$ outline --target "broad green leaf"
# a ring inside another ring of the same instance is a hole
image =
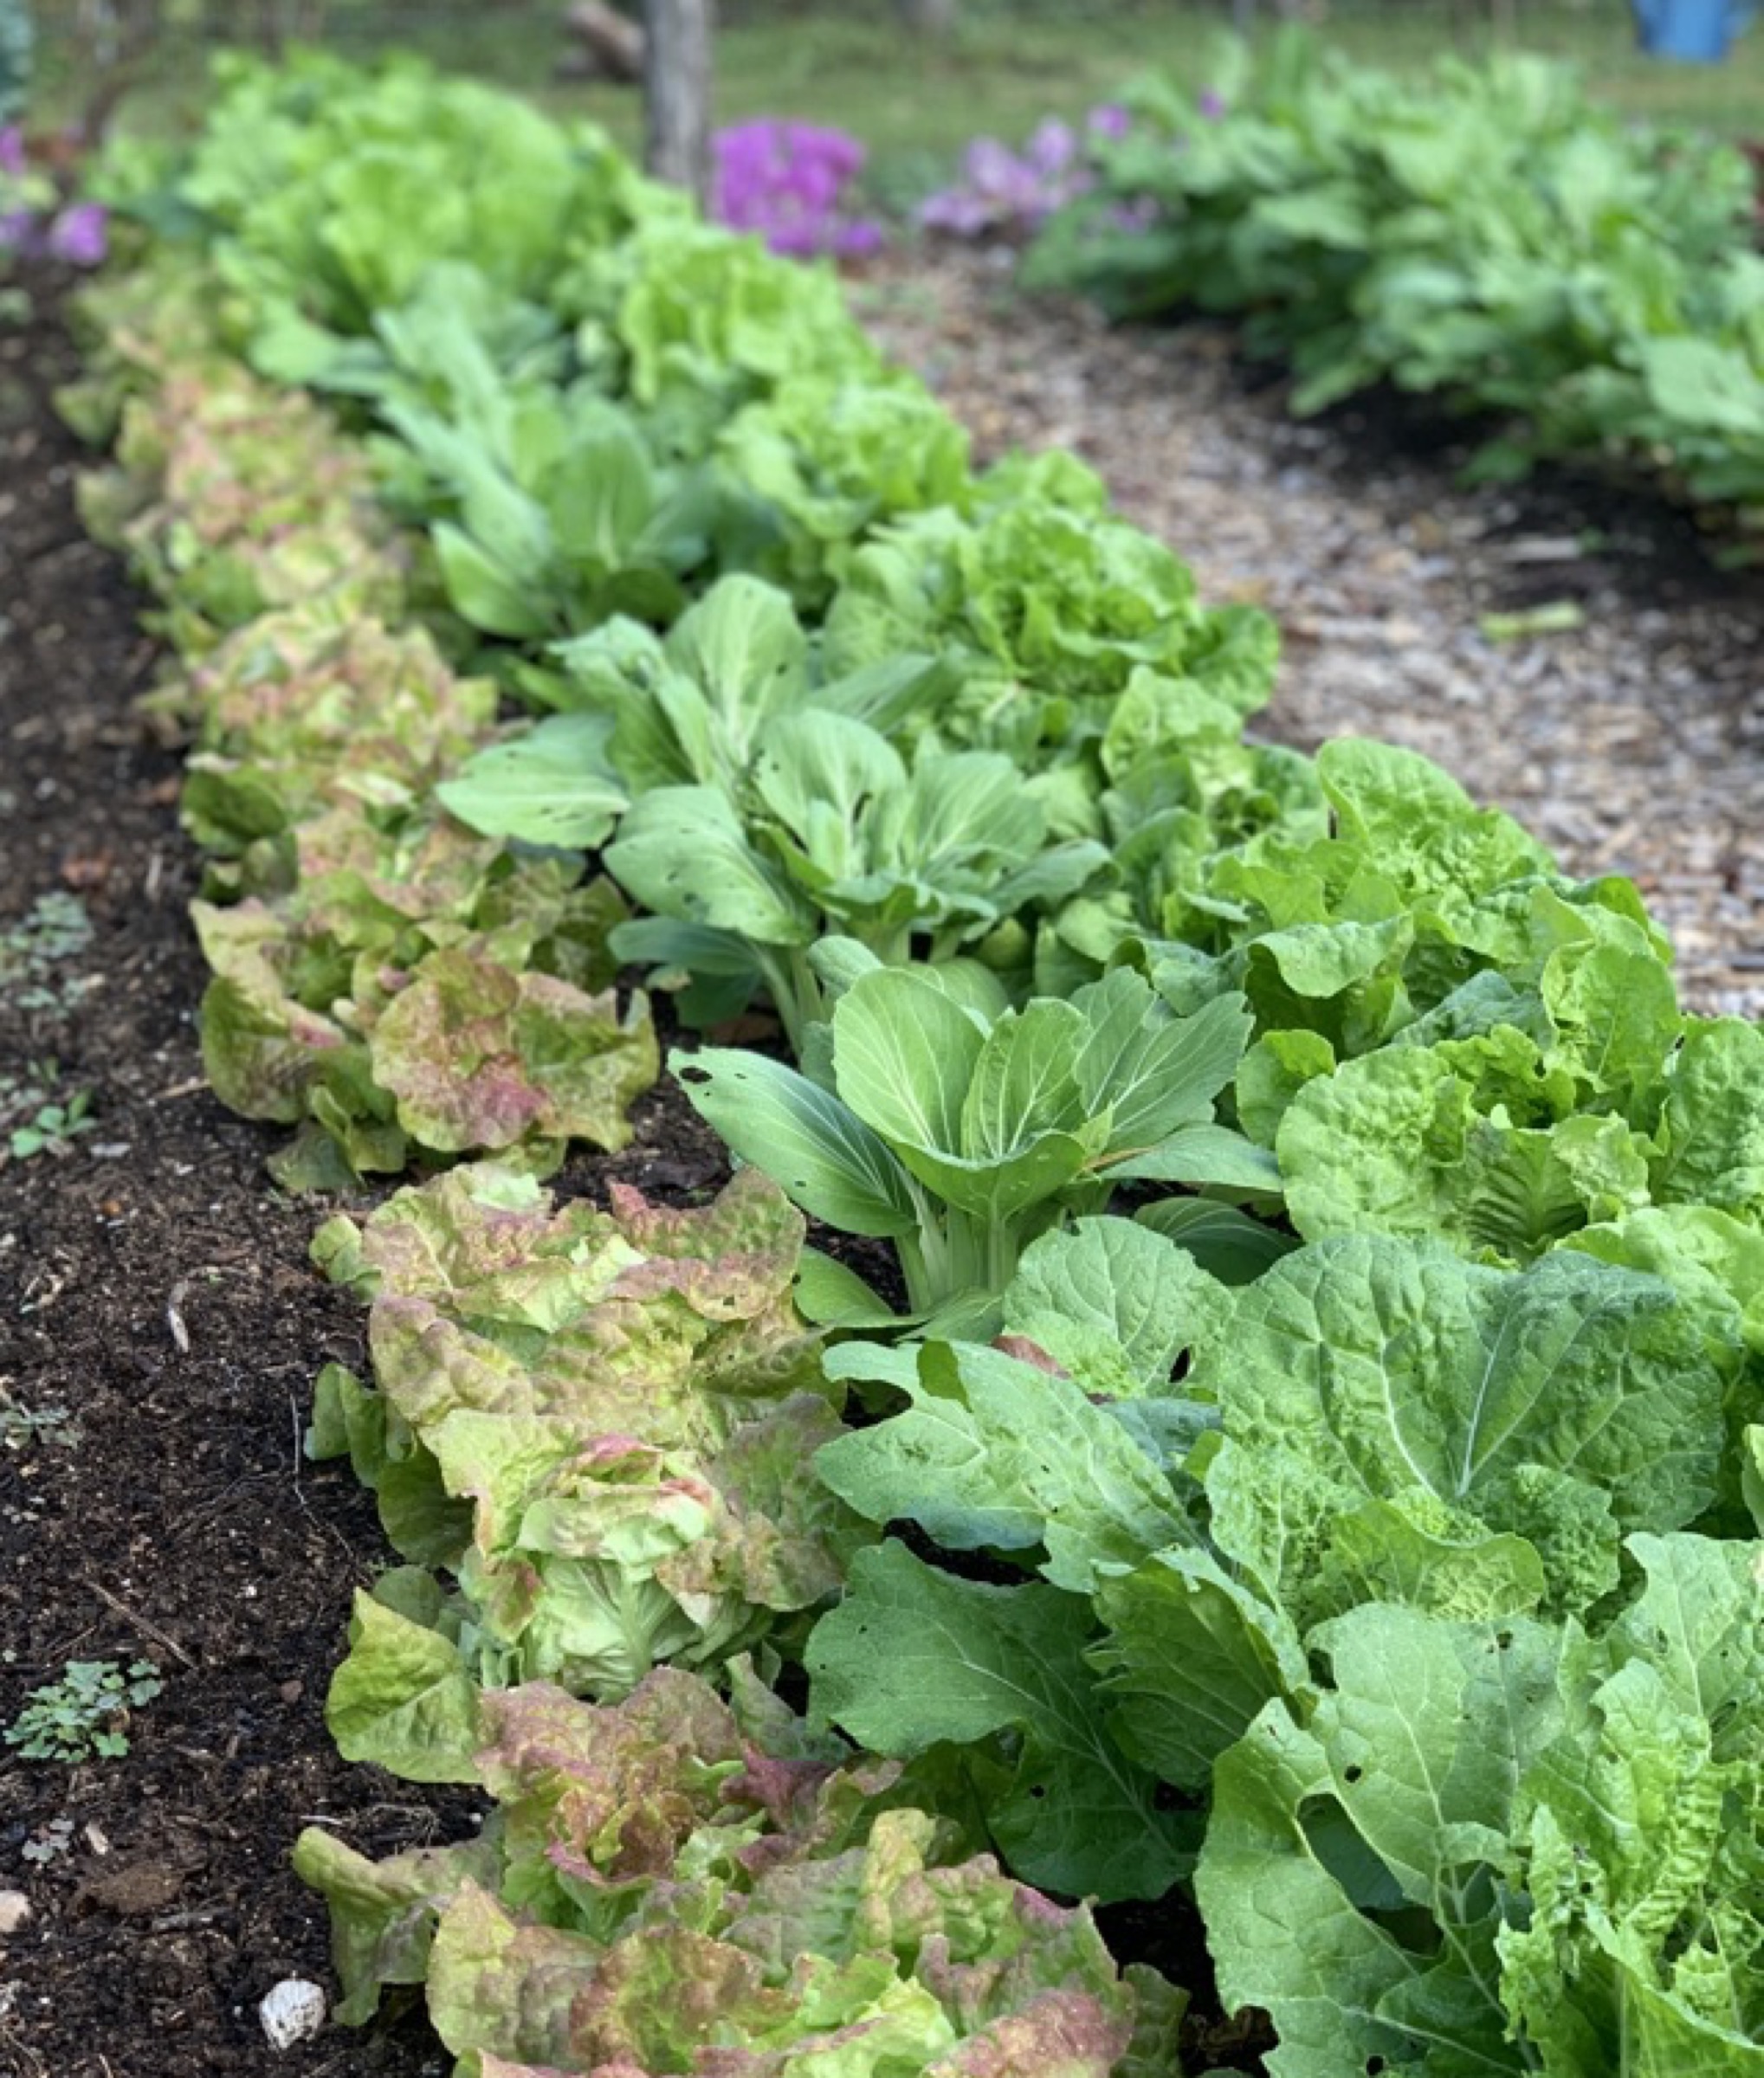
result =
[[[995,1349],[934,1342],[920,1350],[916,1377],[907,1385],[913,1408],[829,1444],[817,1458],[817,1472],[837,1494],[874,1522],[911,1518],[951,1549],[1046,1547],[1045,1578],[1076,1594],[1092,1593],[1103,1575],[1136,1565],[1153,1551],[1193,1541],[1195,1533],[1168,1479],[1128,1434],[1072,1381]],[[848,1346],[829,1356],[830,1376],[865,1376],[863,1348]]]
[[[660,787],[640,796],[624,818],[617,841],[604,852],[605,867],[638,902],[665,917],[740,935],[760,945],[804,946],[814,938],[817,921],[813,904],[792,887],[787,876],[757,851],[739,814],[725,796],[714,787]]]
[[[1039,1238],[1025,1251],[1004,1300],[1006,1332],[1035,1342],[1093,1393],[1159,1396],[1168,1392],[1181,1353],[1224,1329],[1231,1308],[1228,1296],[1187,1251],[1133,1222],[1107,1216],[1088,1218]]]
[[[993,853],[1011,859],[1029,859],[1041,849],[1044,828],[1039,805],[1024,796],[1022,772],[1010,758],[979,752],[934,755],[920,752],[896,810],[886,817],[881,838],[888,855],[922,862],[921,869],[934,874],[938,865]]]
[[[473,829],[491,836],[516,837],[528,843],[585,849],[603,844],[628,803],[624,791],[605,771],[603,758],[608,727],[604,717],[569,713],[546,719],[523,735],[477,753],[455,778],[444,781],[435,790],[443,806]]]
[[[512,638],[537,638],[553,632],[542,588],[503,566],[459,528],[443,521],[434,527],[432,536],[450,602],[466,622],[488,633]]]
[[[475,1758],[480,1741],[477,1688],[457,1648],[444,1636],[397,1613],[359,1590],[355,1596],[351,1651],[333,1678],[326,1707],[326,1723],[346,1759],[373,1762],[409,1781],[470,1783],[479,1780]]]
[[[989,1823],[1002,1854],[1022,1878],[1069,1895],[1158,1898],[1183,1872],[1186,1861],[1178,1822],[1155,1810],[1153,1779],[1128,1760],[1114,1742],[1082,1656],[1093,1628],[1087,1602],[1044,1585],[998,1589],[956,1579],[926,1566],[900,1544],[889,1542],[857,1556],[845,1601],[817,1626],[806,1652],[815,1709],[873,1751],[905,1759],[945,1741],[970,1746],[1010,1731],[1021,1736],[1021,1752],[1008,1784],[989,1804]]]
[[[1180,1246],[1205,1270],[1228,1287],[1250,1283],[1299,1244],[1294,1238],[1257,1221],[1236,1208],[1200,1197],[1179,1197],[1163,1200],[1134,1213],[1135,1221]]]
[[[1210,1122],[1213,1099],[1231,1082],[1250,1036],[1252,1023],[1242,997],[1221,996],[1186,1019],[1167,1013],[1145,980],[1123,967],[1076,993],[1073,1000],[1090,1030],[1073,1069],[1082,1097],[1091,1113],[1109,1111],[1111,1149],[1124,1151],[1156,1145],[1180,1126]]]
[[[1369,1575],[1386,1597],[1402,1591],[1457,1613],[1502,1614],[1524,1576],[1504,1539],[1525,1539],[1541,1557],[1552,1607],[1582,1610],[1615,1585],[1618,1542],[1625,1529],[1670,1530],[1692,1520],[1709,1501],[1723,1438],[1722,1381],[1694,1321],[1659,1281],[1558,1253],[1522,1275],[1471,1267],[1444,1248],[1367,1236],[1315,1244],[1284,1259],[1237,1295],[1228,1335],[1202,1350],[1189,1385],[1220,1404],[1226,1440],[1206,1475],[1218,1543],[1306,1621],[1363,1597]]]
[[[851,1268],[817,1249],[804,1249],[792,1289],[797,1306],[805,1320],[822,1326],[888,1331],[902,1324],[886,1300]]]
[[[1683,333],[1639,339],[1637,345],[1642,375],[1652,403],[1669,420],[1705,431],[1756,442],[1764,438],[1764,404],[1759,398],[1757,358],[1716,340]]]
[[[1670,1074],[1660,1136],[1664,1149],[1652,1168],[1653,1196],[1661,1203],[1708,1205],[1756,1222],[1764,1212],[1764,1031],[1739,1019],[1724,1018],[1691,1023]]]
[[[435,1922],[448,1903],[468,1882],[488,1883],[496,1880],[495,1849],[482,1840],[445,1848],[422,1848],[372,1862],[319,1825],[304,1828],[293,1849],[293,1867],[301,1881],[322,1894],[331,1912],[333,1959],[346,1996],[334,2010],[338,2022],[357,2027],[373,2017],[386,1986],[421,1985],[426,1978]]]
[[[669,661],[702,691],[721,728],[735,744],[751,743],[759,724],[768,716],[789,711],[799,704],[806,689],[808,642],[786,593],[750,577],[738,574],[723,578],[676,622],[666,638]]]
[[[670,1065],[693,1105],[740,1158],[769,1175],[804,1210],[846,1233],[887,1236],[912,1234],[920,1223],[913,1183],[884,1140],[845,1103],[791,1068],[755,1053],[708,1049],[670,1057]]]
[[[1220,1755],[1246,1733],[1264,1705],[1277,1698],[1302,1715],[1314,1700],[1314,1685],[1300,1640],[1285,1613],[1262,1602],[1202,1550],[1178,1550],[1158,1552],[1134,1572],[1101,1584],[1096,1605],[1108,1633],[1090,1654],[1115,1711],[1116,1734],[1128,1752],[1166,1781],[1190,1791],[1205,1791]]]
[[[914,972],[882,969],[859,978],[840,999],[833,1015],[834,1060],[840,1095],[859,1118],[895,1147],[955,1155],[962,1152],[962,1110],[987,1041],[972,1017],[941,991]]]
[[[1111,1180],[1163,1182],[1251,1193],[1260,1197],[1278,1197],[1282,1189],[1280,1166],[1273,1155],[1241,1134],[1224,1126],[1208,1124],[1181,1127],[1147,1152],[1123,1162],[1109,1165],[1106,1171]]]
[[[1505,1626],[1456,1624],[1399,1608],[1355,1610],[1319,1634],[1334,1679],[1303,1731],[1282,1701],[1271,1701],[1214,1771],[1214,1810],[1195,1879],[1226,2009],[1253,2004],[1271,2012],[1282,2043],[1268,2063],[1283,2078],[1335,2078],[1368,2065],[1518,2074],[1529,2068],[1525,2052],[1509,2042],[1494,1944],[1500,1921],[1496,1875],[1504,1862],[1517,1778],[1561,1727],[1561,1633],[1518,1620]],[[1397,1939],[1389,1923],[1405,1904],[1422,1916],[1415,1946]]]
[[[1030,1146],[1045,1133],[1074,1133],[1083,1125],[1086,1113],[1074,1074],[1074,1062],[1084,1039],[1084,1022],[1075,1006],[1038,997],[1019,1012],[1006,1012],[994,1023],[978,1056],[961,1107],[957,1139],[929,1142],[932,1148],[960,1152],[969,1162],[1005,1162]]]
[[[873,862],[863,836],[865,823],[879,804],[899,796],[907,784],[906,767],[885,739],[862,722],[840,715],[811,710],[773,720],[764,728],[750,778],[757,798],[796,840],[816,883],[864,872]]]

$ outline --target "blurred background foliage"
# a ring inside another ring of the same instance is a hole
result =
[[[871,148],[871,186],[886,199],[909,201],[945,177],[954,155],[979,132],[1017,140],[1049,114],[1075,119],[1146,68],[1174,69],[1202,87],[1210,46],[1235,17],[1227,0],[723,0],[716,52],[716,119],[727,124],[765,113],[845,127]],[[206,52],[229,45],[317,41],[358,55],[397,48],[419,50],[447,68],[526,90],[552,109],[585,112],[633,143],[642,125],[639,97],[631,87],[571,74],[564,0],[38,0],[35,127],[68,125],[124,78],[116,118],[127,129],[178,128],[201,110]],[[1741,136],[1764,131],[1764,29],[1754,24],[1721,65],[1676,65],[1639,55],[1628,0],[1236,0],[1236,19],[1258,38],[1296,12],[1349,55],[1401,71],[1455,48],[1469,55],[1503,44],[1562,55],[1576,62],[1594,94],[1632,113]],[[914,26],[921,13],[949,16],[941,27]]]

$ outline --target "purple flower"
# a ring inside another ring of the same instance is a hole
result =
[[[933,195],[920,207],[919,221],[924,227],[965,237],[1028,236],[1055,211],[1089,187],[1091,176],[1082,161],[1080,137],[1069,124],[1052,119],[1038,126],[1020,154],[994,138],[980,137],[970,144],[963,159],[961,179],[953,186]],[[1092,132],[1105,133],[1113,114],[1102,109],[1089,119]]]
[[[1199,97],[1197,106],[1201,116],[1209,120],[1219,120],[1228,113],[1228,105],[1221,95],[1212,88],[1203,89]]]
[[[16,125],[0,126],[0,173],[22,178],[27,171],[23,136],[21,128]]]
[[[871,217],[849,220],[839,227],[834,236],[834,251],[842,257],[863,256],[880,250],[886,242],[886,231],[881,222]]]
[[[1128,109],[1117,103],[1102,104],[1092,110],[1088,119],[1088,128],[1095,134],[1104,139],[1115,139],[1125,136],[1132,126],[1132,118]]]
[[[100,203],[74,203],[61,210],[49,228],[47,241],[48,251],[55,257],[78,268],[95,268],[102,263],[107,254],[107,211]]]
[[[716,171],[714,211],[719,220],[734,229],[759,233],[774,252],[804,257],[824,253],[853,254],[872,250],[882,241],[882,227],[872,220],[853,220],[844,212],[844,190],[864,165],[865,151],[858,140],[841,132],[808,124],[763,119],[725,129],[714,140]]]
[[[1069,126],[1056,119],[1043,122],[1031,138],[1023,155],[1024,164],[1037,174],[1051,178],[1063,173],[1071,165],[1077,153],[1077,139]]]

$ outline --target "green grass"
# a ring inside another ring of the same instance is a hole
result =
[[[960,32],[946,46],[916,45],[895,29],[881,2],[861,16],[827,3],[724,28],[717,44],[717,117],[726,122],[767,113],[831,123],[857,134],[870,146],[880,187],[901,195],[921,191],[940,179],[965,142],[981,131],[1018,140],[1047,114],[1076,117],[1144,68],[1173,69],[1205,85],[1207,52],[1224,18],[1216,8],[1143,2],[1086,9],[1082,22],[971,0]],[[1764,132],[1764,27],[1754,26],[1722,66],[1676,66],[1639,55],[1625,0],[1541,0],[1521,10],[1518,43],[1576,61],[1597,95],[1634,114],[1735,134]],[[416,45],[448,68],[524,89],[552,110],[577,110],[603,121],[625,143],[636,142],[642,112],[635,92],[603,86],[559,86],[552,77],[560,8],[548,0],[506,0],[465,13],[435,8],[397,15],[396,41]],[[1408,71],[1454,48],[1472,55],[1492,41],[1487,15],[1465,0],[1461,12],[1398,0],[1337,0],[1322,34],[1354,57]],[[202,106],[201,74],[188,42],[171,47],[124,108],[127,127],[155,131],[195,120]],[[339,10],[337,42],[352,50],[384,48],[386,17],[371,3]],[[45,113],[64,115],[74,94],[74,55],[51,48],[43,73]]]

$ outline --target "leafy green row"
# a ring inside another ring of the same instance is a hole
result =
[[[742,1174],[706,1210],[669,1213],[617,1184],[608,1212],[576,1202],[552,1207],[532,1178],[481,1163],[395,1194],[359,1229],[340,1214],[320,1229],[314,1253],[333,1275],[372,1300],[369,1333],[375,1390],[334,1365],[320,1378],[311,1450],[317,1456],[350,1455],[408,1569],[384,1578],[359,1610],[359,1636],[331,1698],[331,1724],[345,1752],[417,1779],[475,1779],[479,1690],[544,1678],[593,1697],[624,1697],[659,1662],[715,1668],[835,1594],[864,1526],[800,1470],[820,1444],[840,1434],[844,1390],[823,1378],[819,1338],[804,1326],[790,1299],[804,1223],[761,1176]],[[458,1588],[443,1596],[430,1569],[453,1575]]]
[[[186,803],[218,839],[216,959],[249,968],[255,900],[281,970],[355,1004],[326,1050],[354,1055],[364,1090],[396,1065],[404,933],[441,934],[429,1028],[456,1050],[429,1095],[502,1085],[507,1042],[456,1011],[456,956],[489,958],[518,997],[561,940],[599,956],[610,897],[589,929],[553,920],[610,836],[607,867],[648,913],[614,927],[611,954],[654,965],[689,1019],[714,1023],[763,992],[798,1056],[726,1050],[682,1059],[693,1097],[753,1165],[833,1229],[891,1241],[906,1313],[837,1262],[799,1257],[801,1224],[751,1172],[703,1212],[553,1207],[510,1169],[465,1169],[332,1224],[320,1249],[372,1303],[377,1387],[325,1380],[314,1442],[349,1450],[410,1565],[358,1606],[358,1636],[331,1700],[345,1748],[422,1778],[481,1780],[504,1807],[479,1848],[376,1869],[312,1837],[355,2016],[384,1983],[423,1983],[463,2071],[1172,2071],[1169,2036],[1129,2044],[1126,2004],[1075,1921],[964,1857],[989,1847],[1016,1875],[1065,1894],[1157,1899],[1192,1871],[1227,2001],[1265,2006],[1282,2036],[1270,2068],[1741,2073],[1759,2068],[1757,1034],[1677,1010],[1664,949],[1632,889],[1557,875],[1508,817],[1381,745],[1328,745],[1315,764],[1241,740],[1266,686],[1270,641],[1255,616],[1207,615],[1164,552],[1107,520],[1093,481],[1058,457],[979,479],[898,470],[945,501],[851,512],[837,501],[768,564],[744,549],[662,552],[695,500],[696,542],[770,545],[791,528],[758,526],[723,427],[758,410],[788,416],[800,373],[787,336],[836,339],[830,287],[697,228],[612,222],[553,250],[552,276],[467,276],[475,220],[443,218],[433,251],[376,303],[376,152],[391,162],[455,120],[438,87],[245,76],[235,90],[271,141],[265,182],[235,167],[204,234],[238,299],[225,319],[266,363],[326,384],[372,435],[310,416],[420,533],[384,536],[447,654],[551,713],[475,750],[488,715],[436,660],[363,681],[351,642],[312,646],[313,608],[277,608],[215,646],[210,558],[238,532],[147,523],[136,545],[197,539],[192,647],[213,735]],[[793,1761],[844,1774],[838,1726],[894,1768],[911,1823],[874,1803],[852,1830],[813,1823]],[[877,1917],[904,1842],[934,1895],[986,1899],[956,1942],[946,1916]],[[856,344],[819,482],[857,482],[869,351]],[[739,1659],[802,1660],[817,1731],[761,1707]],[[385,765],[353,776],[339,744],[412,676]],[[746,1777],[726,1721],[646,1669],[674,1656],[728,1680]],[[236,413],[241,458],[185,480],[193,515],[251,463],[253,411]],[[224,113],[200,153],[219,181],[247,134]],[[785,1299],[870,1339],[820,1347]],[[603,494],[636,529],[569,527]],[[392,935],[352,941],[360,887]],[[669,1745],[646,1699],[663,1695],[691,1736]],[[1168,2019],[1168,1994],[1138,1986],[1142,2028]],[[544,1723],[520,1760],[501,1752],[508,1726]],[[628,197],[604,156],[565,155]],[[849,1390],[881,1417],[844,1431]]]
[[[1741,526],[1754,531],[1764,518],[1764,262],[1752,246],[1753,177],[1741,153],[1697,139],[1637,129],[1591,102],[1568,71],[1536,58],[1509,54],[1476,66],[1451,59],[1417,81],[1345,63],[1295,33],[1257,58],[1231,53],[1204,108],[1173,84],[1148,83],[1129,98],[1134,120],[1122,136],[1092,139],[1097,182],[1054,220],[1029,261],[1030,281],[1081,287],[1120,316],[1188,307],[1244,316],[1250,350],[1291,363],[1296,410],[1310,412],[1380,382],[1438,397],[1450,409],[1496,415],[1504,423],[1479,454],[1484,474],[1515,474],[1538,456],[1604,456],[1651,472],[1696,500],[1738,508]]]
[[[549,1672],[588,1692],[622,1696],[660,1655],[718,1667],[740,1646],[784,1641],[779,1621],[829,1597],[862,1524],[800,1468],[837,1424],[815,1353],[785,1298],[801,1223],[751,1176],[716,1213],[669,1218],[616,1193],[612,1215],[548,1211],[517,1172],[464,1170],[386,1206],[361,1236],[334,1226],[325,1246],[339,1274],[375,1290],[376,1393],[333,1368],[321,1382],[313,1449],[348,1451],[378,1495],[390,1534],[412,1561],[358,1608],[358,1643],[333,1693],[331,1719],[345,1746],[422,1778],[482,1779],[513,1803],[515,1778],[486,1757],[500,1684]],[[125,477],[106,486],[111,526],[162,594],[191,668],[162,706],[200,717],[185,820],[219,856],[197,921],[218,976],[207,1018],[210,1068],[234,1100],[291,1090],[352,1166],[394,1166],[403,1151],[346,1108],[384,1086],[398,1099],[397,1128],[442,1151],[458,1144],[437,1121],[483,1033],[456,1013],[428,1021],[454,1055],[424,1092],[401,1074],[396,1043],[410,1004],[499,969],[520,988],[575,875],[553,860],[508,855],[450,823],[430,791],[488,719],[481,685],[455,678],[422,635],[363,620],[347,584],[288,576],[284,552],[327,520],[301,503],[292,442],[267,461],[262,436],[278,407],[232,365],[143,387],[140,340],[130,344]],[[1153,1980],[1121,1989],[1082,1914],[1060,1914],[972,1857],[976,1831],[856,1805],[790,1848],[838,1896],[882,1854],[875,1891],[906,1905],[913,1866],[929,1863],[924,1901],[892,1935],[867,1907],[833,1954],[744,1962],[752,1929],[776,1925],[767,1882],[789,1816],[769,1785],[760,1845],[743,1855],[742,1797],[712,1795],[735,1884],[761,1879],[720,1946],[675,1882],[621,1941],[605,1913],[559,1898],[551,1921],[572,1937],[542,1960],[608,1980],[628,1953],[656,1968],[653,1929],[682,1929],[662,1952],[682,1990],[704,1971],[715,1998],[651,2040],[610,2014],[611,2037],[573,2021],[572,2055],[674,2058],[711,2025],[824,2055],[850,2036],[850,2069],[980,2069],[1005,2053],[1093,2072],[1140,2068],[1132,2014],[1151,2069],[1169,2068],[1177,2003]],[[378,1981],[425,1974],[432,1924],[442,1922],[430,2002],[443,2034],[484,2070],[535,2050],[532,2023],[499,2032],[494,1997],[525,2011],[521,1957],[488,1983],[492,2010],[468,2023],[446,1978],[446,1956],[502,1944],[488,1892],[455,1901],[436,1867],[370,1875],[320,1836],[302,1862],[338,1901],[339,1952],[358,2013],[372,2009]],[[606,1825],[645,1825],[642,1772],[614,1770]],[[333,451],[352,489],[355,450],[315,413],[295,411],[295,441]],[[410,602],[433,596],[403,539],[385,561]],[[714,1789],[726,1733],[682,1756],[689,1779]],[[537,1904],[520,1857],[511,1855],[502,1889],[529,1916]],[[340,1178],[329,1154],[281,1165],[290,1181]],[[316,1033],[307,988],[347,1009],[333,1033]],[[250,518],[283,494],[293,502],[260,539]],[[940,1930],[943,1893],[966,1897],[959,1933]],[[458,1339],[441,1400],[435,1366],[449,1325]],[[196,467],[178,468],[191,426],[210,438]],[[514,917],[480,913],[498,888],[519,892]],[[495,1890],[496,1866],[468,1849],[469,1875]],[[687,1863],[710,1851],[688,1825],[675,1845]],[[779,1757],[755,1746],[749,1763],[771,1786]],[[313,1084],[308,1070],[353,1052],[347,1070]],[[604,1721],[581,1709],[581,1738],[604,1746]],[[508,1044],[481,1047],[506,1086]]]
[[[655,1080],[659,1057],[645,1000],[618,1005],[607,937],[627,910],[611,887],[565,858],[520,857],[447,818],[433,791],[492,731],[497,697],[489,681],[458,676],[411,611],[423,580],[375,496],[366,456],[316,405],[268,387],[218,348],[203,315],[202,273],[176,257],[94,291],[87,318],[107,326],[107,372],[68,398],[74,416],[95,429],[121,412],[117,461],[81,485],[87,525],[120,547],[165,604],[156,621],[184,661],[151,705],[197,731],[182,803],[184,823],[212,856],[197,926],[215,977],[202,1006],[204,1063],[217,1091],[236,1110],[300,1127],[271,1167],[290,1186],[339,1185],[372,1170],[402,1170],[414,1148],[442,1153],[525,1147],[532,1162],[554,1165],[572,1136],[615,1148],[628,1140],[627,1104]]]

